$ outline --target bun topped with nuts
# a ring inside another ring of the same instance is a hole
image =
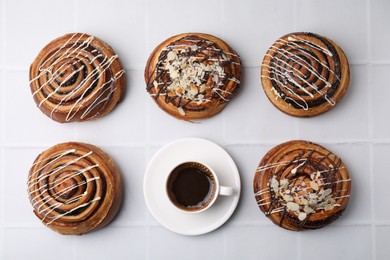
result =
[[[347,170],[340,158],[322,146],[306,141],[290,141],[279,145],[270,150],[263,158],[257,169],[254,180],[254,191],[257,203],[263,213],[276,224],[286,229],[299,231],[309,229],[318,229],[336,220],[343,212],[347,206],[351,190],[351,180]]]
[[[150,56],[146,65],[145,72],[145,79],[148,93],[155,100],[159,107],[171,115],[179,119],[190,120],[208,118],[220,112],[236,93],[240,85],[241,63],[238,54],[222,40],[211,35],[198,33],[186,33],[171,37],[157,46]]]

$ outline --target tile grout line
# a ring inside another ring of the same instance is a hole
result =
[[[145,258],[146,260],[150,259],[151,237],[150,216],[148,207],[145,207],[145,216],[146,220],[145,229],[145,235],[146,239],[145,244]],[[148,165],[150,156],[150,143],[151,141],[150,136],[151,132],[150,127],[150,117],[147,116],[145,120],[145,129],[146,133],[145,140],[145,149],[144,151],[145,161]],[[145,8],[144,12],[145,30],[144,42],[146,47],[144,51],[147,53],[149,45],[149,17],[148,8],[150,4],[150,0],[144,0]],[[145,98],[145,114],[149,114],[150,110],[149,101],[148,103]],[[144,178],[145,176],[145,172],[144,172]],[[142,184],[144,182],[143,178]],[[145,200],[145,198],[142,199]]]
[[[352,139],[348,140],[340,139],[331,140],[321,139],[317,139],[317,142],[326,145],[351,144],[390,144],[390,140],[384,139],[373,140],[367,139]],[[287,140],[284,137],[279,139],[265,140],[257,140],[237,141],[233,141],[224,143],[224,146],[228,147],[245,146],[261,146],[276,145]],[[140,143],[119,143],[115,144],[111,143],[100,143],[97,145],[104,146],[110,148],[145,148],[146,146],[151,147],[159,147],[164,146],[167,142],[150,141],[146,144]],[[15,149],[22,148],[46,148],[50,147],[53,143],[31,144],[9,143],[1,145],[5,148]]]
[[[151,239],[150,232],[150,227],[151,229],[150,220],[150,216],[148,207],[146,205],[145,210],[145,220],[146,222],[144,226],[145,228],[146,237],[145,248],[145,259],[150,259],[150,255],[149,251],[150,247],[150,237]],[[144,152],[145,160],[146,162],[148,158],[149,160],[150,150],[149,146],[146,146]],[[142,184],[143,186],[144,178],[143,180]],[[145,201],[145,198],[142,199]],[[145,176],[145,173],[144,174]]]
[[[368,101],[369,117],[368,115],[369,137],[370,141],[369,148],[369,157],[370,164],[369,162],[370,180],[370,188],[371,192],[370,196],[371,210],[371,233],[372,259],[376,259],[376,232],[375,217],[374,194],[373,196],[374,188],[374,146],[373,142],[374,138],[374,131],[373,120],[371,115],[373,115],[373,96],[371,90],[368,93]],[[366,0],[366,11],[367,33],[367,52],[368,60],[372,60],[371,46],[372,48],[371,35],[371,0]],[[367,85],[373,88],[372,83],[372,65],[373,64],[369,63],[367,68],[368,72]]]
[[[2,86],[0,91],[2,94],[0,99],[1,101],[1,105],[0,103],[1,108],[0,110],[1,112],[0,117],[1,115],[1,120],[0,125],[2,129],[1,128],[0,135],[0,143],[3,147],[4,146],[5,140],[5,133],[4,129],[5,125],[5,106],[4,101],[6,80],[5,79],[7,70],[5,69],[6,65],[6,12],[6,1],[2,0],[1,4],[2,6],[2,11],[1,15],[2,15],[2,47],[1,54],[3,58],[2,60],[2,64],[0,65],[3,69],[0,71],[1,79],[1,84]]]
[[[4,255],[3,256],[4,248],[4,211],[5,207],[4,206],[4,174],[1,174],[0,179],[0,190],[1,194],[0,195],[0,213],[1,211],[0,218],[0,259],[3,259]],[[4,149],[1,145],[0,148],[0,173],[4,173],[4,153]]]
[[[222,37],[225,38],[225,32],[223,24],[224,24],[224,19],[225,9],[224,0],[220,0],[220,19],[221,27]],[[222,230],[222,247],[223,245],[222,252],[222,259],[226,259],[228,258],[227,243],[226,233],[225,230]],[[227,128],[226,124],[227,124],[226,116],[227,115],[223,114],[222,121],[222,134],[223,140],[226,144],[227,142],[227,133],[226,128]],[[243,74],[245,74],[245,72],[243,68],[241,68],[241,76],[240,80],[242,80]]]
[[[287,140],[284,138],[279,139],[267,140],[262,141],[258,140],[238,141],[227,142],[223,144],[225,147],[250,146],[263,146],[276,145]],[[317,139],[317,142],[324,145],[355,144],[390,144],[390,140],[371,141],[368,139],[334,140],[331,141],[323,139]],[[98,143],[98,145],[103,146],[109,148],[145,148],[146,146],[154,148],[159,148],[168,143],[164,141],[164,142],[153,141],[146,144],[138,143],[120,143],[116,144],[108,143]],[[6,144],[2,144],[4,148],[16,149],[21,148],[27,148],[31,149],[36,148],[46,148],[50,147],[53,143],[31,144],[10,143]]]
[[[2,174],[1,173],[0,180],[0,187],[1,191],[0,202],[1,207],[0,212],[2,212],[2,213],[0,217],[0,260],[1,258],[2,260],[5,255],[4,251],[5,247],[4,244],[5,240],[4,237],[5,233],[4,222],[4,208],[5,210],[4,203],[4,183],[5,179],[4,174]],[[0,163],[1,161],[0,170],[1,172],[4,173],[5,167],[4,168],[5,156],[5,152],[3,147],[1,147],[0,152]]]
[[[374,190],[374,161],[375,163],[374,154],[374,144],[370,142],[369,147],[369,160],[370,184],[371,196],[370,194],[371,212],[371,231],[372,241],[371,239],[372,245],[372,259],[376,259],[376,254],[375,250],[376,242],[375,240],[376,234],[375,230],[376,226],[374,222],[375,222],[375,206],[374,202],[375,202],[373,194]],[[372,71],[370,66],[368,70],[370,75]],[[371,109],[372,108],[372,104],[369,104]],[[369,110],[372,111],[372,109]]]
[[[5,72],[0,70],[1,80],[0,99],[1,103],[0,114],[1,119],[0,126],[1,128],[0,139],[0,193],[1,191],[0,198],[0,213],[1,211],[0,218],[0,259],[3,259],[5,257],[4,248],[5,250],[4,241],[5,243],[4,234],[5,230],[4,225],[4,216],[5,208],[4,204],[5,200],[4,196],[5,178],[5,148],[4,143],[5,137],[5,133],[4,129],[5,125],[5,114],[4,110],[5,110],[4,100]],[[4,49],[4,44],[3,47]]]
[[[222,259],[228,259],[227,244],[227,240],[226,229],[223,229],[222,232],[223,249],[222,255]]]
[[[376,222],[355,222],[339,224],[335,223],[330,226],[337,228],[344,227],[370,227],[373,223],[377,226],[390,226],[390,221],[378,221]],[[272,223],[258,223],[258,221],[242,221],[242,222],[231,224],[225,228],[235,228],[237,229],[246,227],[251,228],[263,228],[267,227],[270,228],[276,226]],[[140,228],[145,227],[160,228],[164,228],[159,222],[147,223],[147,219],[145,223],[139,222],[132,224],[122,224],[109,227],[112,228]],[[39,229],[46,230],[46,227],[44,226],[26,223],[27,224],[23,224],[19,223],[12,223],[4,225],[4,230],[19,229]],[[296,234],[302,233],[301,231]]]
[[[145,3],[144,17],[145,21],[145,36],[144,41],[146,48],[148,48],[150,43],[149,40],[149,34],[148,32],[150,27],[149,22],[149,15],[148,8],[150,4],[150,0],[147,0],[143,3]],[[151,133],[150,124],[151,126],[150,119],[151,121],[150,116],[146,116],[145,121],[145,129],[146,133],[145,140],[145,146],[148,150],[151,142]],[[145,111],[146,115],[150,114],[150,105],[148,105],[152,102],[147,102],[147,99],[145,99]],[[145,53],[149,52],[149,50],[145,48]],[[150,95],[147,92],[148,96]],[[145,84],[146,86],[146,81]]]
[[[225,31],[223,26],[224,18],[224,0],[220,0],[219,2],[220,6],[220,23],[221,29],[220,27],[221,33],[223,38],[225,38]],[[227,122],[225,113],[223,113],[222,118],[222,138],[224,142],[227,142],[226,122]],[[241,72],[241,76],[240,80],[242,80],[243,72],[242,70]]]
[[[6,83],[5,77],[6,73],[4,69],[6,66],[6,8],[6,4],[5,0],[2,0],[1,3],[2,11],[1,16],[2,14],[2,29],[1,27],[2,45],[1,54],[3,58],[0,65],[3,69],[0,72],[1,78],[0,87],[1,85],[0,94],[1,92],[0,99],[1,103],[0,114],[1,119],[0,126],[1,129],[0,134],[0,163],[1,161],[0,169],[0,173],[4,173],[0,177],[0,210],[1,214],[0,219],[0,258],[2,259],[6,256],[4,251],[5,247],[4,242],[5,242],[4,215],[5,210],[4,201],[5,201],[4,196],[4,184],[5,178],[4,174],[5,168],[4,164],[5,160],[5,150],[4,146],[5,138],[4,130],[5,124],[5,113],[4,96],[5,89],[4,87]]]
[[[78,29],[78,14],[79,12],[77,3],[79,2],[77,0],[73,0],[73,13],[74,11],[73,16],[74,14],[73,21],[73,29],[75,33]]]
[[[243,221],[237,222],[233,224],[229,224],[229,227],[233,228],[248,227],[272,227],[276,226],[272,223],[266,223],[262,222],[260,223],[257,221],[251,220],[249,221]],[[332,223],[331,226],[336,227],[348,227],[367,226],[371,226],[372,222],[370,221],[350,221],[352,222],[340,223]],[[376,225],[385,226],[390,226],[390,221],[379,221],[381,222],[376,222]],[[303,232],[299,232],[297,233],[301,233]]]
[[[297,19],[298,5],[297,0],[294,0],[293,3],[293,31],[296,31],[297,29]]]
[[[4,144],[3,146],[6,148],[16,149],[21,148],[42,148],[46,149],[51,146],[53,146],[52,142],[48,142],[50,143],[32,144],[28,144],[30,145],[16,143],[12,144]],[[109,143],[96,143],[96,145],[102,146],[110,148],[144,148],[145,146],[144,144],[138,143],[140,144],[128,143],[115,144]],[[159,146],[162,144],[157,143],[153,146]]]
[[[1,49],[3,59],[2,64],[0,64],[3,70],[6,70],[6,33],[6,1],[4,0],[2,0],[1,5],[2,3],[2,14],[1,12],[2,18],[2,51]]]
[[[72,259],[77,259],[77,246],[76,248],[77,242],[77,238],[78,237],[74,236],[71,241],[72,249]]]

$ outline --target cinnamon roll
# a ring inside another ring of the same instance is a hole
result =
[[[28,180],[28,195],[35,214],[44,224],[53,230],[61,234],[68,235],[81,235],[86,233],[106,226],[114,217],[118,211],[122,201],[122,182],[120,173],[113,161],[107,154],[97,147],[92,145],[83,143],[70,142],[56,145],[41,153],[36,159],[29,173]]]
[[[265,55],[261,68],[261,79],[264,90],[270,101],[280,110],[289,115],[300,117],[309,117],[319,115],[333,108],[340,100],[344,95],[349,86],[350,76],[348,60],[341,48],[329,38],[312,33],[296,32],[284,36],[278,39],[270,48]]]
[[[190,120],[208,118],[220,112],[233,97],[237,91],[240,83],[241,65],[240,59],[237,53],[226,43],[220,39],[208,34],[196,33],[186,33],[171,37],[163,42],[154,49],[147,62],[145,70],[145,79],[148,92],[162,110],[179,119]]]
[[[33,62],[30,68],[30,86],[34,101],[41,111],[54,120],[63,123],[69,122],[90,120],[99,118],[110,112],[121,100],[125,91],[125,81],[124,70],[118,57],[110,46],[98,38],[84,33],[74,33],[72,34],[67,34],[54,40],[43,48]]]
[[[286,229],[296,231],[321,228],[339,218],[347,206],[351,190],[351,180],[347,170],[340,158],[320,145],[305,141],[291,141],[281,144],[273,148],[264,156],[257,169],[254,179],[254,191],[256,200],[261,211],[276,224]]]

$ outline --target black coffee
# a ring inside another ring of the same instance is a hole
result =
[[[213,176],[209,169],[200,163],[191,162],[189,163],[185,163],[180,165],[173,170],[167,182],[167,188],[168,194],[172,202],[178,207],[188,211],[192,211],[201,209],[207,206],[214,196],[215,190]]]

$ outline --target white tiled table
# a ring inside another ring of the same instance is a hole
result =
[[[103,0],[94,1],[0,0],[0,259],[246,259],[390,259],[390,124],[389,120],[390,70],[390,0],[283,0],[274,1],[200,0],[194,1],[172,0],[125,1]],[[166,230],[148,212],[143,197],[143,177],[147,163],[154,153],[163,145],[178,138],[191,136],[210,139],[225,148],[235,160],[239,168],[242,181],[241,200],[234,215],[223,227],[209,234],[193,237],[181,236]],[[123,173],[125,189],[124,204],[118,216],[107,228],[80,237],[59,235],[44,227],[33,213],[27,198],[25,183],[30,165],[39,152],[57,143],[71,140],[87,142],[100,146],[114,158]],[[353,183],[353,195],[345,215],[331,226],[316,231],[295,233],[274,226],[258,209],[252,193],[252,183],[255,170],[262,156],[274,145],[292,139],[306,139],[322,144],[340,156],[349,168]],[[66,33],[76,31],[85,32],[98,36],[110,44],[119,55],[126,69],[128,81],[127,97],[111,114],[95,122],[60,125],[50,120],[37,109],[31,97],[28,82],[29,65],[43,46],[51,40]],[[190,31],[211,33],[226,40],[242,57],[243,67],[242,89],[222,113],[199,124],[191,124],[171,118],[157,108],[146,92],[143,77],[143,69],[148,55],[157,44],[171,35]],[[340,104],[326,114],[310,119],[293,118],[283,114],[271,105],[261,88],[259,73],[261,60],[268,47],[279,37],[292,31],[311,31],[328,36],[340,45],[348,56],[351,67],[351,86]]]

